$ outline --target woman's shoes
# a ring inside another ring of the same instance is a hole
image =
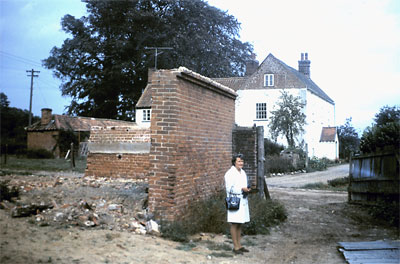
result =
[[[244,253],[239,249],[237,250],[233,249],[233,253],[236,255],[241,255]]]
[[[238,250],[233,249],[233,253],[236,254],[236,255],[246,253],[244,252],[249,252],[249,250],[243,247],[239,248],[241,249],[236,249]]]
[[[249,252],[249,250],[243,247],[242,246],[239,250],[239,251],[244,252]]]

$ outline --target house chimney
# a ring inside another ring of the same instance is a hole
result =
[[[253,53],[252,52],[251,59],[252,60],[247,61],[246,64],[246,69],[245,76],[249,76],[256,72],[257,69],[259,65],[259,63],[256,59],[256,55]]]
[[[302,60],[298,61],[298,71],[303,74],[307,77],[310,78],[310,60],[308,60],[308,53],[301,53],[301,59]]]
[[[52,119],[52,109],[48,108],[42,108],[41,111],[42,114],[41,119],[41,125],[45,125],[49,124],[49,123]]]

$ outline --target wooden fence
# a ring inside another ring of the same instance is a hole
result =
[[[349,185],[349,202],[372,204],[381,201],[394,201],[399,202],[400,185],[399,162],[399,154],[395,152],[387,152],[385,153],[377,153],[366,155],[352,156],[350,162]]]

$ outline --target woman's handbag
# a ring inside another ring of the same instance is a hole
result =
[[[240,203],[240,197],[239,197],[231,192],[230,192],[228,197],[225,198],[226,202],[226,206],[228,210],[235,211],[239,209]]]

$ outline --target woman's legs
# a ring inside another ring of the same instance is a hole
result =
[[[241,245],[240,239],[241,241],[241,224],[239,223],[232,223],[231,226],[230,230],[235,250],[239,250],[242,246]]]

